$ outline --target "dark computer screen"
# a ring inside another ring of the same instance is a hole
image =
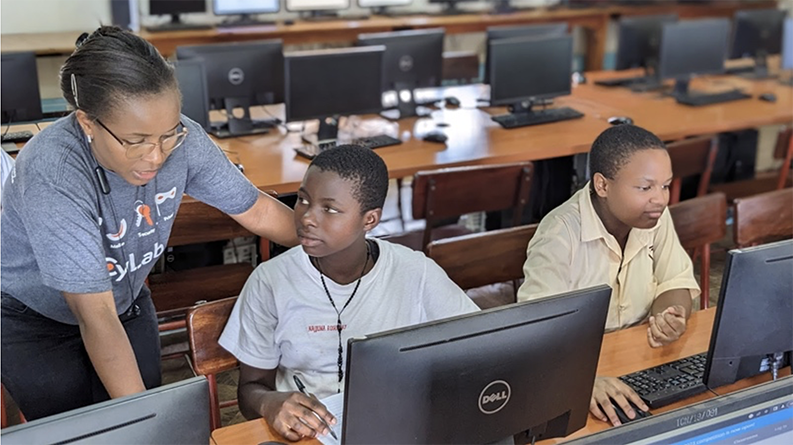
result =
[[[793,70],[793,18],[787,18],[784,23],[783,41],[782,50],[782,57],[781,68],[785,70]]]
[[[167,385],[140,393],[65,412],[4,429],[0,433],[1,443],[10,445],[49,444],[134,444],[147,445],[206,444],[210,442],[209,401],[208,383],[205,377],[196,377]]]
[[[571,94],[571,84],[573,47],[572,36],[525,37],[491,41],[488,50],[491,57],[490,75],[491,93],[491,105],[509,105],[520,102]]]
[[[632,422],[572,441],[569,445],[600,444],[686,444],[690,445],[721,444],[793,444],[793,377],[789,376],[773,382],[766,383],[709,400]]]
[[[677,21],[677,14],[665,14],[636,17],[622,17],[619,22],[618,46],[616,58],[616,69],[621,70],[635,68],[647,68],[653,72],[657,69],[659,54],[662,26],[667,23],[673,23]]]
[[[729,21],[725,19],[699,19],[664,24],[662,32],[659,68],[661,78],[687,79],[691,76],[697,74],[712,74],[724,72],[724,63],[726,58],[729,32]]]
[[[182,13],[205,12],[206,10],[206,4],[205,0],[149,0],[149,13],[152,15],[177,15]]]
[[[386,48],[383,58],[383,91],[409,89],[440,86],[442,75],[442,58],[444,38],[444,28],[437,29],[413,30],[379,33],[359,34],[357,45],[366,46],[382,45]]]
[[[752,10],[736,11],[734,19],[734,29],[730,54],[730,58],[754,57],[760,52],[767,54],[778,54],[781,48],[783,24],[787,11],[774,9],[766,9],[764,10]]]
[[[209,103],[208,92],[204,67],[203,62],[199,60],[181,60],[176,63],[175,69],[177,81],[182,95],[182,114],[195,121],[205,129],[209,129]]]
[[[726,262],[703,381],[710,389],[764,372],[769,371],[775,357],[780,359],[780,364],[789,363],[790,353],[793,349],[793,324],[790,319],[793,311],[793,239],[746,249],[730,250]]]
[[[486,33],[486,53],[484,77],[484,83],[489,84],[490,61],[489,44],[492,41],[511,38],[524,37],[555,36],[567,35],[568,25],[565,23],[550,23],[546,24],[511,26],[513,25],[488,27]]]
[[[538,439],[565,436],[585,426],[611,291],[609,287],[603,285],[530,302],[520,303],[369,336],[363,339],[350,339],[348,343],[342,443],[356,444],[387,443],[489,443],[518,435],[515,443],[530,443],[533,435]]]
[[[211,105],[217,109],[223,109],[226,99],[241,98],[249,99],[251,105],[263,105],[283,102],[284,80],[284,68],[282,43],[280,39],[262,41],[227,43],[177,47],[176,52],[178,60],[189,59],[203,60],[205,69]]]
[[[35,54],[31,52],[18,52],[14,53],[2,53],[2,61],[0,101],[2,105],[2,123],[8,123],[39,120],[43,118],[39,88]]]
[[[329,116],[376,113],[382,110],[381,91],[383,68],[383,55],[386,47],[380,46],[298,52],[285,55],[285,100],[287,121],[298,121],[312,119],[321,119]]]

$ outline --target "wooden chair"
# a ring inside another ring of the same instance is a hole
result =
[[[786,188],[764,193],[749,197],[734,200],[735,211],[734,216],[734,242],[739,247],[746,247],[784,239],[793,238],[793,188]]]
[[[514,293],[516,297],[518,288],[517,281],[523,278],[523,266],[525,262],[528,243],[536,231],[537,224],[528,225],[442,239],[429,243],[427,253],[461,289],[468,289],[509,281],[513,281]]]
[[[200,301],[210,301],[238,295],[248,277],[254,269],[253,265],[248,263],[201,267],[178,272],[170,271],[160,274],[150,274],[148,283],[152,293],[152,297],[159,319],[170,320],[160,325],[160,332],[184,327],[184,317],[186,310]],[[177,213],[167,247],[183,246],[191,244],[232,239],[237,237],[254,236],[229,216],[214,208],[192,198],[185,196]],[[264,257],[269,253],[268,240],[261,240],[260,249]]]
[[[431,240],[466,234],[471,232],[456,224],[435,229],[442,221],[473,212],[502,210],[508,208],[514,209],[513,225],[519,224],[525,206],[529,199],[532,171],[532,163],[525,162],[514,164],[450,168],[430,171],[418,172],[413,179],[412,207],[413,217],[417,219],[426,219],[426,225],[423,231],[396,235],[387,237],[390,241],[405,245],[417,250],[424,250]]]
[[[744,180],[721,184],[715,184],[710,187],[711,191],[718,191],[722,192],[726,195],[728,202],[732,203],[736,199],[793,186],[793,179],[789,175],[793,158],[793,127],[780,130],[774,152],[774,158],[778,160],[782,160],[780,170],[777,174],[767,175],[752,179]]]
[[[211,430],[221,427],[220,414],[220,409],[238,404],[237,399],[220,402],[218,394],[216,375],[221,372],[233,369],[238,366],[237,359],[218,344],[218,340],[224,328],[238,297],[231,297],[194,306],[187,311],[186,323],[190,349],[190,358],[193,371],[198,375],[206,376],[209,383],[210,401],[210,416]]]
[[[447,51],[443,53],[442,74],[443,81],[451,81],[458,84],[467,84],[476,81],[479,77],[479,73],[480,63],[478,53],[471,51]]]
[[[693,253],[701,250],[700,261],[700,285],[701,289],[700,304],[701,309],[705,309],[709,306],[710,273],[710,244],[723,239],[726,235],[726,199],[722,192],[694,198],[669,206],[669,210],[681,245],[694,257]]]
[[[674,176],[671,184],[669,205],[674,204],[680,201],[681,186],[683,178],[695,175],[701,175],[696,196],[702,196],[707,193],[709,183],[718,149],[718,139],[713,136],[703,136],[694,138],[677,141],[667,145],[668,152],[670,157]]]

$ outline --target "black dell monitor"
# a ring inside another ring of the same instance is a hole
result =
[[[489,443],[509,438],[520,444],[548,438],[566,436],[586,425],[611,292],[609,286],[599,286],[376,334],[348,341],[342,443],[351,444],[392,443],[398,444]]]
[[[171,22],[167,25],[168,29],[178,29],[183,24],[180,19],[180,14],[185,13],[199,13],[206,12],[206,4],[205,0],[149,0],[149,13],[152,15],[171,15]],[[154,27],[149,30],[157,30],[157,27]]]
[[[793,346],[793,239],[750,248],[733,250],[728,253],[725,265],[721,290],[703,378],[705,384],[711,389],[768,371],[773,372],[790,363],[790,356]]]
[[[665,14],[636,17],[624,17],[619,20],[618,48],[616,58],[616,70],[624,70],[634,68],[644,68],[647,76],[657,75],[658,62],[661,39],[661,32],[664,24],[677,22],[678,18],[676,14]]]
[[[507,105],[511,113],[531,113],[533,106],[541,100],[571,94],[571,85],[573,46],[572,36],[567,35],[562,36],[524,37],[490,41],[488,51],[490,58],[490,105]]]
[[[212,133],[219,137],[264,133],[274,125],[272,121],[254,121],[250,116],[249,107],[256,105],[266,105],[284,102],[284,66],[282,44],[280,39],[249,42],[242,42],[176,47],[177,60],[199,60],[204,63],[211,108],[225,111],[228,120],[226,125],[219,127],[213,123]]]
[[[338,121],[341,116],[375,113],[382,111],[381,91],[385,46],[359,47],[297,52],[285,55],[285,98],[286,118],[288,122],[319,119],[320,123],[316,139],[311,135],[303,135],[306,141],[313,144],[336,140],[338,132]]]
[[[765,383],[671,411],[659,414],[602,431],[567,443],[571,445],[606,444],[622,444],[645,445],[653,444],[696,445],[727,444],[793,444],[793,377],[788,376],[777,381]]]
[[[182,114],[193,120],[206,130],[210,130],[209,121],[209,99],[204,66],[202,60],[179,60],[175,65],[176,77],[182,97]]]
[[[755,58],[755,70],[748,76],[755,78],[768,78],[767,55],[780,53],[782,40],[783,24],[787,13],[783,10],[773,9],[765,9],[761,10],[744,10],[736,12],[734,18],[734,29],[730,54],[731,59],[747,57]]]
[[[5,445],[56,444],[135,444],[146,445],[207,444],[210,440],[210,424],[208,383],[205,377],[193,378],[132,395],[115,399],[47,417],[0,430],[0,440]]]
[[[35,52],[10,52],[1,54],[2,61],[0,101],[2,105],[2,123],[13,123],[39,120],[43,118],[39,88]]]
[[[694,75],[723,73],[726,58],[730,25],[728,19],[698,19],[663,24],[659,62],[659,71],[661,79],[676,79],[673,96],[682,97],[689,95],[688,89],[690,80]]]
[[[486,43],[487,47],[485,63],[484,79],[483,83],[489,84],[490,62],[491,56],[489,53],[490,42],[499,40],[522,37],[561,36],[566,35],[568,31],[568,25],[565,23],[550,23],[548,24],[522,25],[517,26],[511,25],[488,27],[486,31]]]
[[[419,88],[440,87],[442,78],[442,56],[445,32],[443,28],[421,30],[411,30],[392,32],[359,34],[357,44],[361,46],[369,46],[382,45],[386,48],[383,57],[383,74],[382,91],[396,91],[399,98],[398,103],[399,118],[417,116],[416,104],[414,98],[414,90]]]

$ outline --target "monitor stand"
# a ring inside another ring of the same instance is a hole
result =
[[[263,21],[256,19],[253,15],[249,14],[241,14],[239,18],[224,21],[217,26],[220,28],[232,28],[245,27],[268,26],[276,25],[276,21]]]
[[[312,145],[321,146],[322,144],[333,143],[338,139],[338,126],[340,118],[339,116],[330,116],[319,119],[319,128],[316,134],[305,134],[301,136],[302,140],[307,143]]]
[[[769,73],[767,62],[767,55],[765,51],[761,51],[756,54],[755,58],[755,62],[754,66],[752,70],[747,72],[738,73],[739,76],[746,79],[761,80],[767,79],[776,77]]]
[[[399,17],[410,16],[425,15],[421,12],[409,11],[392,11],[390,7],[381,6],[383,7],[372,8],[372,15],[378,16],[391,17]]]
[[[210,133],[219,138],[227,138],[231,137],[262,134],[266,133],[277,124],[276,120],[255,120],[250,117],[249,109],[251,105],[251,98],[243,97],[234,97],[230,98],[224,98],[224,103],[227,119],[226,123],[219,125],[212,124]],[[242,110],[243,114],[240,118],[234,115],[234,110]]]
[[[386,110],[380,113],[381,117],[394,121],[410,117],[427,117],[431,112],[428,108],[418,105],[415,101],[415,92],[411,86],[403,83],[398,83],[394,86],[397,93],[398,106],[394,109]]]
[[[167,23],[155,26],[148,27],[144,28],[149,32],[164,32],[168,31],[191,30],[205,30],[212,29],[212,25],[206,24],[185,23],[180,20],[179,14],[171,14],[171,21]]]

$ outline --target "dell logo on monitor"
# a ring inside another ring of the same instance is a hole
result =
[[[399,60],[399,68],[402,72],[406,72],[411,70],[413,66],[413,58],[409,55],[403,55]]]
[[[502,380],[496,380],[487,385],[480,394],[478,404],[480,411],[486,414],[493,414],[505,407],[511,397],[511,389],[508,383]]]
[[[230,70],[228,74],[228,79],[231,84],[236,85],[240,85],[244,80],[244,72],[242,69],[235,67]]]

